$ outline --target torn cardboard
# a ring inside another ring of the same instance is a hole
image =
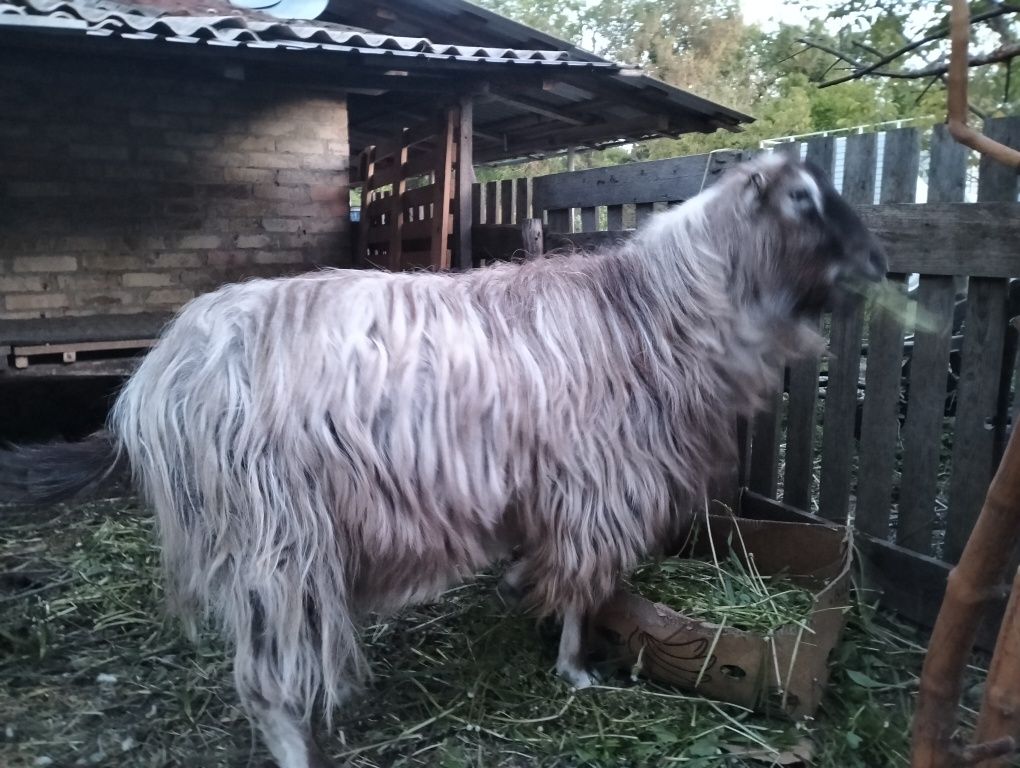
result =
[[[815,715],[828,681],[828,660],[843,631],[849,599],[851,556],[844,527],[762,521],[710,515],[707,523],[720,562],[729,556],[731,538],[734,551],[743,559],[736,527],[757,570],[764,576],[785,573],[796,585],[813,590],[813,606],[804,627],[793,625],[782,626],[770,636],[723,627],[681,614],[682,607],[655,603],[622,589],[593,619],[589,627],[593,647],[610,662],[629,669],[639,662],[643,675],[711,698],[734,703],[769,714],[784,714],[796,720]],[[712,558],[703,518],[679,557]]]

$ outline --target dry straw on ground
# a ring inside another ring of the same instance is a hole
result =
[[[679,765],[700,767],[795,764],[810,753],[816,766],[905,766],[907,729],[922,651],[904,634],[874,620],[868,610],[856,610],[835,662],[832,690],[817,720],[798,726],[646,683],[613,676],[597,689],[573,693],[554,675],[555,633],[505,609],[495,594],[493,575],[482,575],[476,582],[451,589],[439,602],[372,623],[364,632],[376,678],[351,708],[342,712],[326,742],[329,752],[357,768],[376,766],[620,766]],[[0,765],[11,766],[258,766],[267,759],[236,703],[224,648],[211,631],[192,646],[172,620],[165,619],[151,521],[131,500],[111,500],[39,513],[0,508]]]

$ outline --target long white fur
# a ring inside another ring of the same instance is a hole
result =
[[[158,518],[166,572],[176,606],[186,618],[211,613],[234,642],[236,684],[249,709],[268,708],[307,723],[318,701],[329,713],[367,669],[357,638],[358,617],[430,597],[520,545],[538,611],[582,614],[609,596],[620,574],[662,543],[705,491],[717,469],[733,458],[729,438],[736,414],[752,412],[774,385],[780,364],[815,338],[791,313],[783,271],[747,214],[747,172],[776,170],[772,159],[735,174],[678,209],[658,215],[626,246],[590,254],[571,254],[458,274],[395,274],[342,270],[228,286],[189,303],[124,388],[110,422]]]

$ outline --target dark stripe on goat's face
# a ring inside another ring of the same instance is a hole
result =
[[[818,186],[822,194],[822,220],[830,239],[839,245],[838,252],[841,269],[840,279],[846,281],[877,281],[883,278],[888,268],[884,251],[856,212],[836,190],[824,173],[812,163],[805,163],[805,168]]]

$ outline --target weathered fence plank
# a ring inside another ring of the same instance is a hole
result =
[[[685,200],[695,195],[730,166],[744,158],[744,152],[732,151],[677,158],[664,161],[652,161],[543,176],[534,179],[533,202],[536,211],[562,208]]]
[[[947,374],[955,289],[952,278],[922,275],[919,282],[917,312],[926,314],[931,327],[916,330],[911,362],[906,422],[903,431],[903,461],[897,530],[897,543],[926,554],[931,552],[943,421],[947,387]]]
[[[597,208],[593,206],[588,206],[580,208],[581,216],[581,232],[594,231],[598,230],[597,221]]]
[[[485,223],[482,189],[480,183],[475,182],[471,186],[471,206],[472,224],[478,224]]]
[[[860,440],[855,524],[858,529],[882,539],[888,536],[899,427],[898,409],[901,391],[904,333],[904,324],[901,314],[877,310],[872,311],[869,326],[865,389]],[[920,156],[920,136],[916,129],[908,128],[886,133],[880,199],[882,203],[911,202],[915,200]],[[902,288],[906,275],[893,273],[887,278]]]
[[[564,209],[553,209],[548,211],[547,227],[549,232],[554,233],[570,233],[573,231],[572,210],[568,208]]]
[[[516,179],[515,202],[516,202],[515,211],[516,216],[515,223],[522,223],[531,218],[530,189],[530,179],[523,177]]]
[[[813,357],[798,362],[791,366],[789,376],[789,409],[788,407],[783,502],[804,509],[810,509],[814,474],[813,470],[818,386],[819,360]],[[830,136],[808,141],[806,158],[831,176],[833,170],[835,142]],[[791,146],[784,149],[792,153],[797,151]]]
[[[499,211],[498,189],[499,182],[495,181],[491,181],[484,184],[484,190],[486,213],[486,224],[498,224],[502,223]]]
[[[830,350],[823,420],[822,458],[819,492],[819,511],[822,517],[843,523],[848,517],[851,486],[851,471],[855,448],[854,436],[863,326],[863,302],[856,296],[832,316]],[[851,203],[872,202],[874,198],[876,181],[877,135],[873,133],[850,136],[846,143],[843,195]]]
[[[513,221],[514,206],[513,203],[514,183],[512,179],[507,179],[500,182],[499,202],[500,220],[498,223],[507,224],[515,223]]]
[[[994,471],[993,461],[994,435],[990,425],[995,415],[1006,322],[1005,312],[1007,285],[1004,279],[972,278],[969,283],[961,353],[961,366],[956,395],[957,409],[953,432],[953,447],[949,496],[949,512],[943,557],[948,562],[957,562],[982,506],[986,488]]]
[[[607,206],[607,229],[610,231],[619,230],[623,230],[623,206],[619,204]]]
[[[636,226],[640,227],[651,217],[654,212],[654,203],[637,203],[635,207]]]
[[[747,484],[751,490],[771,498],[775,497],[777,491],[780,438],[781,411],[783,402],[781,393],[777,392],[769,397],[769,406],[754,417],[753,424],[750,465],[747,475]]]
[[[903,546],[927,554],[932,552],[939,463],[947,383],[949,349],[955,293],[953,277],[922,274],[919,281],[918,312],[929,326],[915,329],[910,375],[906,422],[903,431],[903,464],[900,488],[896,540]],[[967,153],[949,134],[944,126],[937,126],[932,138],[929,178],[929,202],[958,201],[964,199]]]
[[[968,287],[967,311],[964,319],[960,377],[957,389],[957,408],[954,429],[948,517],[943,559],[957,563],[982,506],[986,488],[995,471],[995,431],[992,427],[997,412],[1006,329],[1006,307],[1008,284],[1006,279],[971,277]],[[979,174],[978,201],[1015,201],[1017,196],[1017,174],[1014,170],[987,158],[982,158]],[[988,120],[984,127],[985,135],[1009,145],[1020,146],[1020,119]],[[1013,240],[1013,248],[1019,253],[1018,240]]]

